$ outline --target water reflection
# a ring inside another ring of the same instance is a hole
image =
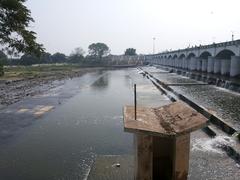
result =
[[[98,155],[112,155],[129,154],[133,152],[132,143],[132,135],[124,132],[122,126],[122,108],[124,104],[129,104],[132,98],[132,91],[129,84],[126,84],[125,77],[129,70],[122,70],[118,71],[99,72],[97,80],[92,77],[93,83],[89,84],[91,88],[84,88],[78,94],[56,109],[25,129],[25,132],[17,137],[15,141],[8,144],[0,144],[0,179],[7,180],[17,180],[68,179],[84,179],[95,156]],[[69,88],[76,86],[75,81],[71,81],[72,83]],[[88,82],[92,82],[90,77]],[[87,83],[80,86],[87,85]]]
[[[92,84],[91,87],[93,90],[99,90],[97,91],[102,90],[106,90],[104,89],[108,88],[109,82],[109,74],[107,72],[103,73],[105,72],[100,72],[101,77]]]

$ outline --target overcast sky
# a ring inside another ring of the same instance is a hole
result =
[[[138,53],[153,53],[153,38],[155,36],[156,52],[160,52],[169,49],[175,49],[184,48],[190,45],[195,45],[212,43],[213,41],[218,42],[231,40],[231,35],[233,30],[236,39],[240,39],[240,0],[28,0],[26,4],[31,11],[35,22],[32,26],[33,30],[37,33],[38,41],[43,44],[49,53],[62,52],[68,55],[75,47],[81,47],[86,51],[89,44],[96,42],[105,42],[110,48],[112,54],[122,54],[126,48],[131,47],[136,48]]]

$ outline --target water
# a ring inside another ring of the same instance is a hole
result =
[[[233,126],[237,129],[240,130],[240,94],[235,92],[218,87],[211,85],[194,85],[188,86],[180,85],[178,86],[171,86],[173,87],[171,88],[187,97],[198,104],[199,104],[210,110],[210,111],[218,116]],[[166,82],[167,83],[198,83],[200,82],[183,76],[172,73],[165,74],[159,73],[160,74],[155,73],[154,76],[162,81]],[[158,70],[159,69],[154,70],[157,72]]]
[[[132,135],[123,132],[122,111],[123,104],[131,104],[132,94],[132,87],[128,75],[128,70],[122,71],[112,71],[100,72],[96,81],[90,84],[91,79],[83,83],[76,95],[50,113],[38,119],[30,126],[24,128],[24,132],[20,133],[15,139],[8,139],[9,142],[0,145],[0,171],[1,179],[7,180],[50,179],[84,179],[95,156],[103,154],[132,154]],[[72,88],[77,87],[74,79],[71,86]],[[56,92],[50,94],[56,96]]]
[[[167,97],[162,95],[152,84],[149,80],[143,77],[134,69],[124,69],[126,70],[104,71],[98,71],[94,73],[90,73],[82,77],[66,81],[62,84],[46,93],[30,98],[28,98],[5,109],[0,111],[1,115],[5,119],[0,122],[10,122],[7,126],[1,125],[10,132],[10,136],[6,137],[0,136],[0,180],[36,180],[49,179],[53,180],[78,179],[85,179],[94,160],[97,155],[112,155],[133,154],[133,140],[132,135],[123,131],[122,110],[123,106],[127,104],[133,104],[133,84],[137,83],[137,89],[138,105],[149,106],[159,106],[171,103]],[[221,136],[216,139],[209,139],[202,131],[196,131],[191,137],[190,179],[222,179],[226,179],[230,177],[239,177],[239,170],[234,161],[228,158],[218,146],[222,144],[232,145],[231,139]],[[31,114],[32,110],[40,106],[54,106],[52,111],[41,116],[37,116]],[[24,109],[29,109],[28,112],[19,113],[19,108]],[[150,68],[153,73],[157,73],[156,68]],[[182,78],[173,74],[172,78]],[[161,75],[166,73],[161,71]],[[183,78],[184,81],[189,79]],[[228,92],[220,90],[222,92]]]

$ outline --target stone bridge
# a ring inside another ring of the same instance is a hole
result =
[[[195,71],[199,71],[211,73],[224,75],[228,75],[232,77],[240,75],[240,40],[231,41],[220,43],[215,43],[208,45],[191,47],[191,48],[182,49],[171,51],[163,52],[158,54],[146,55],[144,60],[149,63],[178,68]]]

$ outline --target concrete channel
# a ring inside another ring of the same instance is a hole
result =
[[[223,134],[224,133],[225,133],[231,136],[235,136],[236,134],[236,140],[238,144],[240,142],[240,138],[239,133],[237,130],[222,119],[218,117],[212,113],[202,106],[194,102],[185,96],[176,91],[170,87],[171,85],[172,84],[167,84],[155,77],[150,73],[141,69],[143,71],[143,75],[147,77],[159,90],[169,97],[171,101],[175,101],[180,100],[186,103],[209,119],[209,123],[208,126],[202,129],[209,136],[214,138],[219,135],[219,133]],[[240,164],[240,149],[238,145],[234,147],[226,145],[225,145],[221,148],[228,154],[230,158],[235,159],[236,163]],[[191,83],[187,85],[203,85],[200,83]],[[182,85],[181,83],[179,84],[174,84],[177,85]],[[222,131],[224,132],[219,131],[219,129]]]

